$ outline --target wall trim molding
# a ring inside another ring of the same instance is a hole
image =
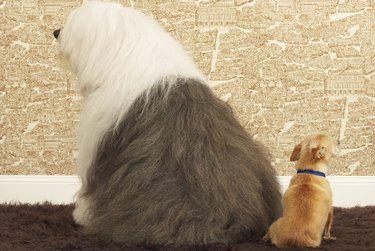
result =
[[[35,203],[48,201],[54,204],[68,204],[73,202],[75,194],[79,189],[81,183],[77,176],[36,176],[32,175],[28,176],[20,175],[0,175],[0,203],[10,203],[14,202],[27,203]],[[375,205],[375,176],[328,176],[333,192],[334,206],[341,207],[347,207],[360,206]],[[285,191],[289,183],[291,176],[279,176],[279,179],[282,191]]]

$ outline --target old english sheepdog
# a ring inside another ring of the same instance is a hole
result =
[[[61,54],[67,61],[71,69],[78,77],[77,91],[83,96],[83,106],[78,129],[78,173],[83,183],[76,200],[73,216],[76,223],[82,225],[85,233],[118,242],[140,245],[196,246],[233,243],[249,238],[263,235],[271,223],[281,215],[281,197],[275,171],[270,163],[270,158],[264,147],[253,139],[238,122],[228,104],[216,97],[191,59],[179,44],[151,18],[133,9],[114,3],[94,1],[88,1],[69,15],[62,29],[53,32],[61,47]]]

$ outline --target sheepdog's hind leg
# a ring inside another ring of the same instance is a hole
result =
[[[84,197],[78,197],[75,203],[75,208],[73,212],[73,218],[76,223],[83,226],[87,225],[89,220],[89,204],[88,199],[87,199]]]

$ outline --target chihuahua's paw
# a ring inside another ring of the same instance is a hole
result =
[[[322,237],[326,240],[336,240],[337,238],[336,237],[328,236],[326,236]]]
[[[260,239],[262,240],[260,241],[265,242],[269,242],[270,241],[270,237],[269,237],[268,233]]]

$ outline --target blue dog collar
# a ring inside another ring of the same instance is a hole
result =
[[[306,169],[298,169],[297,172],[297,174],[310,174],[322,177],[326,177],[325,173],[317,171]]]

